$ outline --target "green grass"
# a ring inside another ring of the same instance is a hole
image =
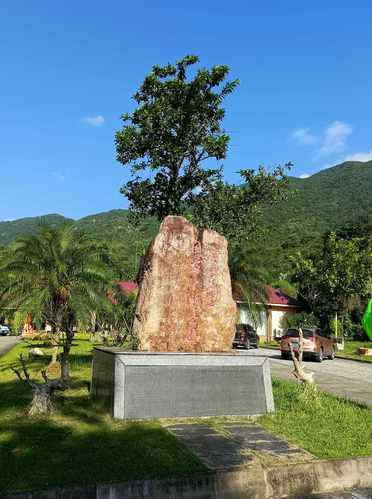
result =
[[[260,342],[259,346],[263,348],[269,348],[276,349],[280,349],[280,343],[274,340],[270,341],[260,341]]]
[[[353,359],[362,361],[367,362],[372,362],[372,356],[363,356],[358,354],[358,349],[361,347],[369,348],[372,349],[372,342],[364,341],[366,342],[354,341],[345,341],[344,350],[337,353],[337,357],[344,358]]]
[[[131,423],[112,420],[91,403],[88,392],[91,369],[91,351],[92,345],[86,337],[81,336],[74,341],[71,361],[72,387],[57,396],[55,413],[47,418],[31,418],[25,413],[32,394],[29,386],[18,381],[9,368],[16,363],[18,354],[22,351],[26,357],[30,346],[22,342],[0,360],[0,492],[34,490],[63,485],[85,484],[118,480],[122,481],[147,478],[160,478],[186,475],[206,469],[200,460],[157,422],[143,422]],[[31,362],[30,368],[33,378],[39,377],[39,372],[47,360]]]
[[[320,458],[346,458],[360,456],[372,456],[372,410],[356,403],[321,392],[317,402],[307,401],[303,395],[303,390],[301,386],[292,382],[273,379],[273,387],[276,410],[275,414],[261,417],[258,422],[270,431],[286,439]]]
[[[0,359],[0,493],[7,492],[43,489],[58,486],[91,484],[97,482],[122,481],[147,478],[162,478],[186,475],[207,470],[202,462],[158,422],[129,422],[115,421],[106,415],[89,400],[88,388],[91,372],[91,344],[86,336],[80,335],[74,342],[71,361],[72,383],[71,388],[57,396],[55,413],[48,418],[31,418],[25,413],[31,398],[31,392],[28,386],[19,382],[9,368],[16,363],[18,354],[22,351],[26,357],[29,348],[36,345],[23,342]],[[276,413],[259,418],[258,422],[272,432],[307,450],[319,458],[342,458],[372,455],[372,410],[357,404],[321,392],[316,403],[307,401],[300,386],[292,382],[274,379],[273,385]],[[48,359],[30,362],[31,375],[36,378]],[[223,418],[201,420],[218,428]]]

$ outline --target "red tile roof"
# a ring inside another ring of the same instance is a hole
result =
[[[287,307],[299,307],[299,303],[293,298],[289,296],[284,293],[279,289],[274,288],[270,285],[266,285],[266,299],[262,301],[262,298],[257,297],[256,300],[257,304],[273,305]],[[233,295],[234,299],[238,302],[244,302],[245,300],[244,296],[241,290],[238,286],[233,286]]]
[[[267,300],[267,304],[287,306],[299,306],[298,301],[293,298],[289,296],[284,293],[279,289],[273,288],[272,286],[268,285],[266,287]]]

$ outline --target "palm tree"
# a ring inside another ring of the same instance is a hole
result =
[[[79,320],[84,320],[101,301],[107,299],[107,292],[109,284],[112,280],[109,255],[104,245],[77,231],[70,223],[57,230],[47,226],[41,226],[39,234],[20,237],[3,252],[0,262],[0,280],[3,284],[0,293],[0,300],[6,306],[16,307],[20,314],[31,314],[35,321],[49,324],[61,340],[62,352],[60,356],[61,368],[61,378],[65,383],[69,377],[69,357],[74,335],[74,328]]]
[[[243,302],[247,309],[253,324],[256,327],[261,324],[261,316],[262,304],[266,302],[267,298],[265,273],[263,269],[260,261],[256,254],[249,248],[237,245],[233,245],[230,249],[229,254],[229,267],[233,291],[237,298]]]

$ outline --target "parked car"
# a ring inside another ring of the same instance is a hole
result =
[[[253,348],[258,348],[259,344],[259,337],[253,327],[249,325],[245,324],[238,324],[236,327],[236,331],[235,336],[233,342],[233,348],[237,348],[241,347],[246,349]]]
[[[0,325],[0,336],[2,335],[4,336],[10,334],[11,331],[9,327],[5,325]]]
[[[332,338],[325,336],[323,332],[318,328],[302,328],[304,341],[303,344],[303,359],[309,358],[321,363],[326,358],[332,360],[335,358],[336,346],[336,340]],[[290,342],[295,353],[298,353],[299,345],[299,330],[296,328],[289,328],[282,337],[280,344],[282,359],[291,359],[290,346]]]

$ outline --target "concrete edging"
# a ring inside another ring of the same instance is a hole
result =
[[[372,457],[351,459],[319,460],[303,463],[294,463],[290,465],[266,466],[255,464],[245,467],[216,472],[195,475],[188,477],[160,480],[148,480],[103,484],[81,487],[51,489],[47,491],[13,494],[1,497],[5,499],[186,499],[275,499],[287,497],[308,498],[313,494],[339,492],[356,488],[372,488]]]

